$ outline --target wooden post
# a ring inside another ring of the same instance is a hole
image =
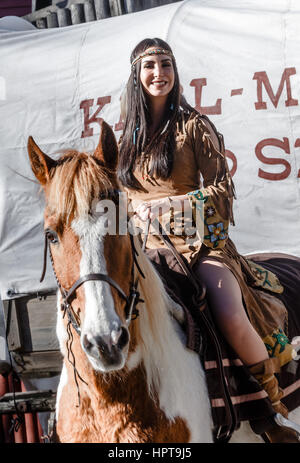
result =
[[[111,13],[111,16],[118,16],[124,14],[126,14],[126,9],[124,4],[124,0],[109,0]]]
[[[47,26],[48,28],[52,28],[59,27],[57,13],[55,12],[51,12],[46,15]]]
[[[159,0],[159,5],[162,6],[168,4],[174,3],[174,1],[170,0]]]
[[[136,12],[141,11],[144,9],[143,0],[125,0],[126,8],[126,9],[128,13],[132,13]]]
[[[158,7],[167,4],[174,3],[174,1],[170,0],[143,0],[143,3],[144,9],[148,9]]]
[[[158,1],[160,0],[142,0],[143,2],[143,8],[144,10],[152,8],[158,6]]]
[[[83,23],[85,22],[84,9],[83,4],[71,4],[70,8],[71,14],[72,24],[78,24]]]
[[[111,16],[109,1],[110,0],[94,0],[96,15],[97,20],[107,18]]]
[[[65,27],[71,25],[72,23],[71,17],[71,13],[69,9],[67,8],[63,8],[65,9],[58,9],[57,11],[58,21],[59,27]]]
[[[93,0],[86,0],[84,3],[84,10],[85,20],[86,22],[95,21],[96,19],[96,14],[94,2]]]

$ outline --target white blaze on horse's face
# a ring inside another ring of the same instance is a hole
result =
[[[121,319],[116,310],[114,299],[112,295],[111,287],[107,282],[99,281],[86,281],[83,286],[85,298],[84,318],[81,330],[81,341],[82,347],[94,369],[104,372],[121,369],[124,365],[127,357],[129,340],[129,336],[125,321]],[[94,217],[89,215],[72,221],[72,229],[78,238],[81,252],[80,273],[80,277],[92,273],[97,273],[108,274],[104,250],[105,232],[105,217]]]

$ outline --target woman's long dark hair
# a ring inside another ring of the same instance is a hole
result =
[[[153,136],[151,140],[147,141],[148,136],[147,129],[151,123],[151,118],[146,96],[140,80],[141,60],[138,61],[132,68],[123,99],[124,123],[124,128],[120,146],[118,173],[121,182],[126,187],[140,190],[141,186],[136,179],[133,174],[134,169],[138,162],[142,162],[141,156],[142,152],[146,157],[151,151],[151,167],[149,173],[150,176],[154,175],[159,178],[166,179],[170,176],[173,165],[173,155],[176,143],[175,141],[176,123],[178,119],[179,108],[181,104],[189,112],[193,111],[193,108],[187,104],[184,98],[180,96],[180,83],[175,59],[171,57],[173,65],[175,78],[173,87],[168,96],[164,116],[160,127]],[[172,52],[170,46],[164,41],[158,38],[150,39],[148,38],[141,41],[134,49],[131,55],[130,62],[132,63],[134,59],[146,50],[152,47],[158,47]]]

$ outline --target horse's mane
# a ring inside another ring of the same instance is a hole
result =
[[[64,153],[57,163],[55,167],[50,170],[50,182],[47,194],[47,205],[50,213],[55,213],[58,223],[63,223],[70,224],[73,218],[83,216],[89,213],[93,200],[99,198],[100,194],[107,194],[112,188],[111,172],[101,163],[94,157],[88,153],[69,150]]]
[[[176,345],[182,344],[179,338],[174,332],[174,326],[171,319],[170,313],[174,311],[175,302],[168,296],[161,279],[145,253],[141,249],[138,239],[135,237],[135,246],[138,251],[137,260],[145,278],[140,278],[139,282],[142,297],[145,302],[145,306],[139,309],[140,316],[136,319],[139,327],[137,335],[139,347],[141,351],[141,356],[146,372],[147,383],[150,394],[155,396],[157,391],[161,389],[162,375],[168,375],[174,385],[178,383],[178,365],[176,374],[172,364],[177,364],[178,358],[176,359],[178,352]],[[167,399],[172,401],[171,396]]]

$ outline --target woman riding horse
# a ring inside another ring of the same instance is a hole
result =
[[[148,219],[152,221],[169,219],[169,237],[176,248],[188,261],[197,277],[206,287],[209,306],[218,327],[229,344],[269,396],[275,411],[287,417],[288,411],[280,400],[283,394],[274,375],[280,367],[292,360],[293,350],[285,334],[287,315],[286,308],[272,293],[280,293],[282,288],[276,276],[241,256],[228,235],[229,223],[234,224],[232,205],[235,191],[224,153],[223,139],[209,119],[189,106],[182,95],[175,58],[169,45],[159,38],[142,40],[134,49],[131,55],[131,71],[123,101],[123,110],[125,118],[124,129],[120,142],[119,177],[129,197],[132,206],[141,227]],[[270,442],[298,442],[294,431],[279,428],[275,423],[265,436]],[[148,236],[147,248],[161,248],[163,244],[159,236],[154,232]],[[281,350],[272,358],[265,345],[272,349],[280,336]],[[192,210],[193,221],[182,220],[189,215]],[[198,223],[203,212],[202,234]],[[195,234],[191,226],[196,223],[198,228]],[[203,186],[199,183],[201,174],[203,178]]]

